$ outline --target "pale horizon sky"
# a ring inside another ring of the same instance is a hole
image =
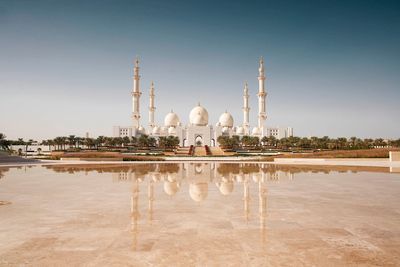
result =
[[[133,60],[139,55],[141,70],[141,109],[143,126],[148,126],[148,92],[151,81],[155,83],[156,122],[161,125],[166,114],[172,109],[178,114],[183,124],[187,123],[190,110],[199,102],[209,111],[211,125],[215,125],[221,113],[227,110],[233,115],[236,125],[243,123],[242,98],[244,81],[248,81],[250,93],[250,123],[255,127],[257,116],[257,81],[259,56],[265,57],[268,126],[292,126],[296,136],[365,137],[400,138],[400,49],[400,1],[217,1],[107,1],[45,1],[5,0],[0,2],[0,129],[9,139],[23,138],[39,140],[70,135],[84,136],[87,131],[93,137],[100,135],[112,136],[112,126],[117,125],[130,125]]]

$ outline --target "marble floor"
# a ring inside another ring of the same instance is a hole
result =
[[[379,168],[319,166],[297,166],[241,163],[186,163],[82,165],[21,166],[17,168],[0,168],[0,266],[400,266],[400,173],[389,173],[389,168]]]

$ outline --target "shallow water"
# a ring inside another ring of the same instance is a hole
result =
[[[103,165],[70,165],[0,168],[0,265],[30,265],[44,266],[65,265],[108,266],[112,265],[153,266],[362,266],[400,266],[400,174],[391,173],[385,168],[338,167],[318,166],[314,167],[260,164],[196,163],[161,164]]]

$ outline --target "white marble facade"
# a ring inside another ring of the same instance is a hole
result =
[[[199,104],[192,109],[189,115],[189,124],[182,126],[179,116],[171,110],[165,117],[164,121],[164,125],[157,125],[154,119],[155,108],[154,101],[155,95],[153,82],[151,85],[149,95],[149,124],[146,130],[140,123],[140,98],[141,94],[140,87],[139,60],[135,60],[132,96],[132,126],[124,127],[114,125],[113,132],[114,137],[135,136],[146,134],[157,138],[161,136],[177,136],[180,141],[180,146],[184,146],[199,145],[218,146],[217,138],[222,135],[230,136],[237,135],[239,136],[250,135],[259,137],[260,139],[264,136],[273,136],[279,139],[285,137],[293,136],[293,129],[289,127],[283,128],[267,128],[264,123],[267,118],[266,111],[266,96],[265,85],[264,62],[261,57],[259,64],[259,76],[258,74],[259,87],[257,95],[259,108],[258,106],[257,126],[251,128],[249,122],[249,115],[250,111],[249,102],[249,90],[246,82],[243,92],[243,123],[235,127],[232,115],[226,111],[220,115],[218,123],[214,126],[209,123],[209,118],[208,111]]]

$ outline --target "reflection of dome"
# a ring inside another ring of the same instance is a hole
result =
[[[177,182],[169,182],[165,181],[164,184],[164,192],[169,195],[171,196],[176,194],[179,190],[179,183]]]
[[[231,114],[227,112],[223,112],[219,118],[219,122],[222,127],[233,127],[234,122],[233,118]]]
[[[207,199],[206,198],[208,194],[208,183],[198,183],[194,184],[192,182],[189,186],[189,192],[190,196],[194,201],[199,202],[205,199]]]
[[[179,118],[177,114],[171,111],[171,112],[166,115],[164,121],[165,126],[170,127],[170,126],[174,126],[174,127],[178,126],[180,121],[179,122]]]
[[[221,194],[226,195],[228,195],[233,192],[234,187],[234,183],[231,181],[227,181],[229,182],[225,182],[217,183],[217,187],[218,187],[221,193]]]
[[[166,181],[172,182],[176,182],[177,180],[177,179],[176,175],[172,174],[167,174],[166,177]]]
[[[256,127],[254,127],[252,131],[252,135],[260,135],[261,133],[260,128]]]
[[[155,135],[160,135],[161,131],[161,128],[159,126],[155,126],[152,131],[152,134]]]
[[[177,131],[176,133],[176,128],[171,126],[171,127],[168,128],[168,134],[171,135],[176,135]]]
[[[236,134],[240,135],[244,135],[244,128],[241,126],[239,126],[236,131]]]
[[[161,175],[159,173],[156,173],[152,174],[152,179],[155,183],[156,182],[161,180]]]
[[[237,182],[243,182],[245,179],[243,175],[242,174],[238,174],[238,176],[237,174],[235,178]]]
[[[208,123],[208,114],[207,110],[199,105],[192,109],[189,116],[190,122],[191,124],[199,126],[206,126]]]
[[[196,164],[195,167],[195,173],[198,174],[202,173],[203,169],[202,164]]]

